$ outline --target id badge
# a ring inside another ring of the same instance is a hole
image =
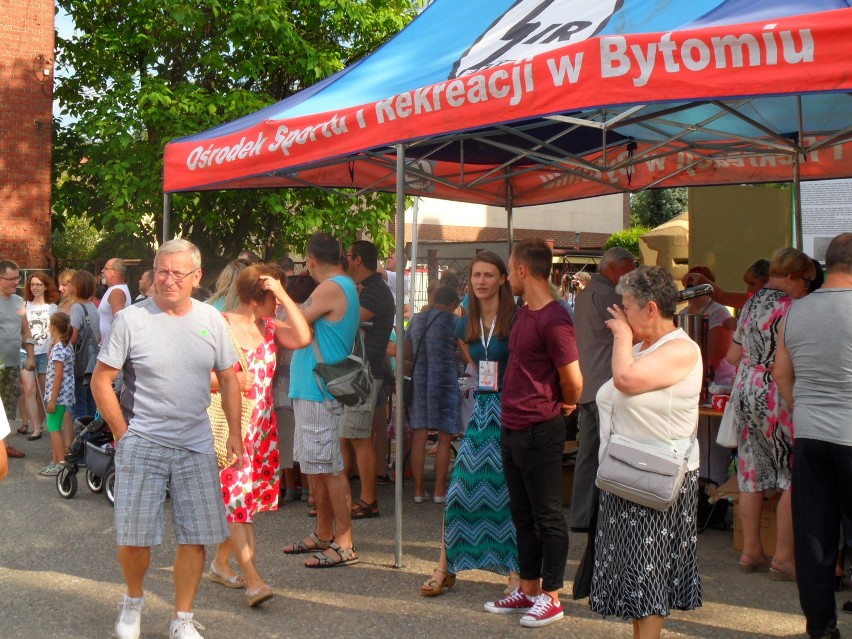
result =
[[[479,390],[490,391],[498,391],[498,362],[483,360],[479,362],[479,382],[478,386]]]

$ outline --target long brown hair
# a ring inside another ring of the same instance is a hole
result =
[[[494,253],[489,251],[482,251],[473,258],[469,267],[467,276],[469,296],[468,320],[464,340],[468,344],[482,339],[480,326],[481,314],[481,307],[479,299],[474,295],[471,279],[474,266],[480,262],[490,264],[496,267],[499,274],[506,278],[498,293],[498,301],[497,318],[494,335],[501,339],[508,339],[517,308],[508,279],[508,270],[502,259]]]

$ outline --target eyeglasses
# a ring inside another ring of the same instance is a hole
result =
[[[159,270],[156,273],[157,278],[162,281],[166,281],[171,277],[175,283],[181,283],[185,278],[194,273],[200,269],[195,269],[191,271],[186,273],[177,272],[173,271]]]
[[[0,280],[4,280],[6,281],[19,283],[22,281],[22,277],[19,275],[20,276],[10,277],[0,277]]]

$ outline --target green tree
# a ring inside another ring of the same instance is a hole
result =
[[[604,246],[604,251],[616,246],[623,247],[636,256],[640,256],[639,243],[640,237],[652,229],[646,226],[635,226],[628,229],[614,233],[608,239]]]
[[[62,112],[56,126],[54,161],[55,176],[54,209],[62,217],[90,215],[97,226],[126,240],[119,243],[152,247],[161,236],[163,149],[168,141],[241,117],[298,92],[371,52],[407,24],[413,15],[413,0],[134,0],[57,0],[58,6],[72,17],[77,30],[70,38],[57,38],[57,58],[62,68],[55,93]],[[344,241],[352,241],[359,230],[369,231],[383,250],[391,243],[383,225],[394,213],[392,194],[350,199],[308,189],[179,194],[173,198],[172,231],[196,243],[208,255],[233,255],[245,247],[273,256],[291,247],[298,252],[307,237],[318,229],[334,232]]]
[[[631,196],[631,221],[634,226],[640,225],[653,228],[662,224],[687,210],[688,202],[687,188],[673,188],[671,189],[650,189]]]

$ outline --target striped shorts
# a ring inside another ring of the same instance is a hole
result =
[[[296,425],[294,441],[294,458],[299,462],[302,472],[309,474],[336,474],[343,471],[343,461],[340,448],[339,433],[339,424],[342,414],[342,405],[338,402],[321,402],[299,399],[293,399],[293,409]]]
[[[218,544],[229,536],[221,494],[216,455],[166,447],[129,432],[118,441],[115,457],[115,521],[118,545],[148,547],[161,544],[164,530],[164,510],[167,489],[170,493],[173,526],[178,545]]]

